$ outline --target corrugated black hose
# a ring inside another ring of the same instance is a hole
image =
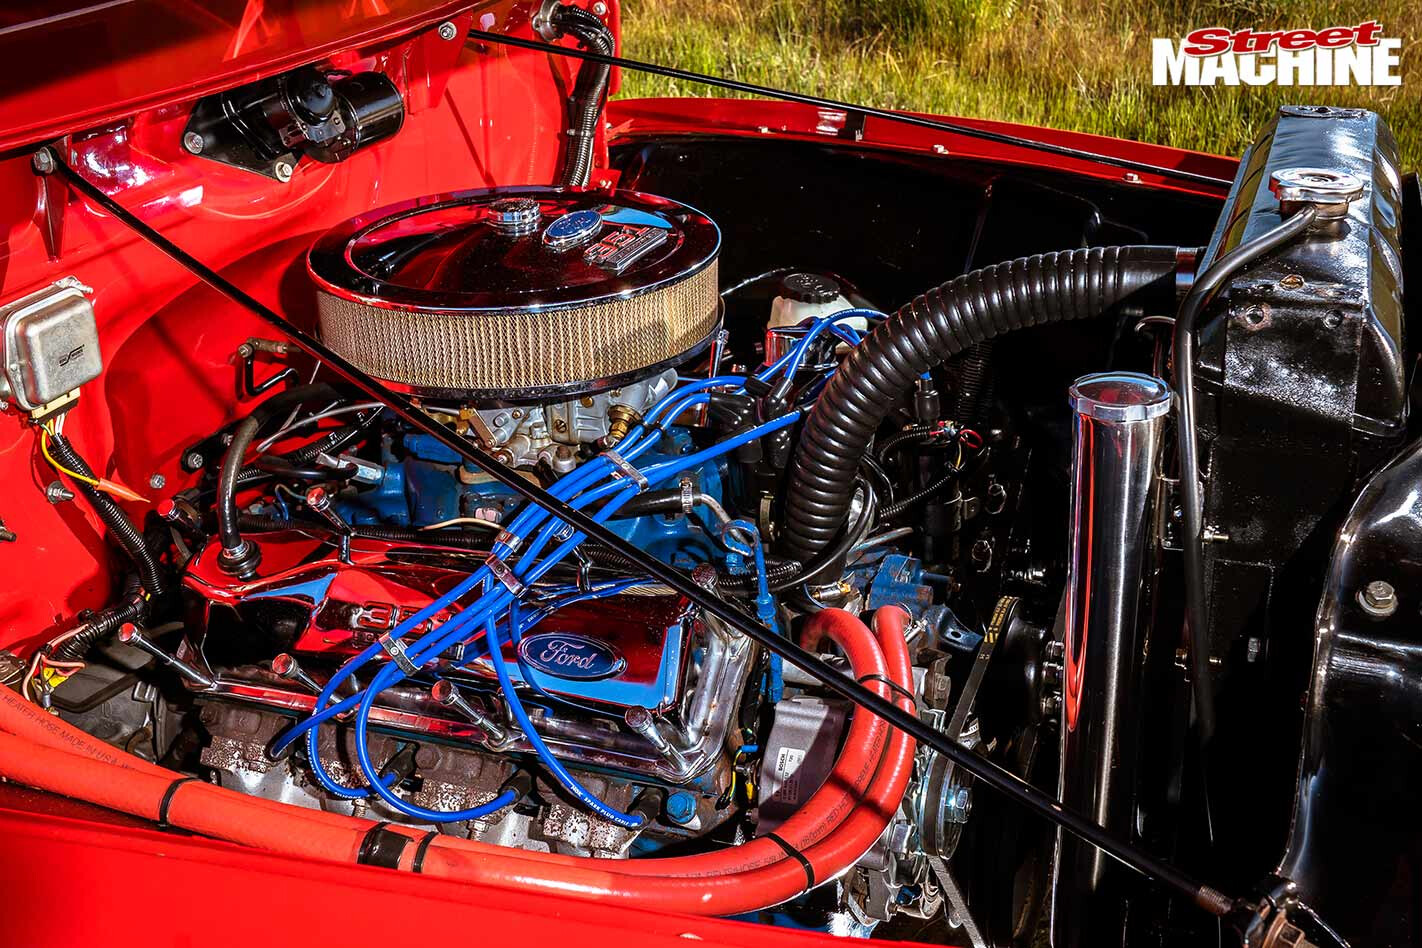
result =
[[[563,186],[582,186],[588,183],[593,165],[595,137],[603,106],[603,101],[611,68],[603,63],[588,61],[580,67],[570,102],[569,146],[560,182]],[[569,34],[576,38],[583,49],[605,56],[614,54],[614,42],[610,31],[598,17],[580,8],[563,4],[550,15],[550,22],[559,35]]]
[[[143,534],[118,504],[107,494],[80,480],[73,480],[75,487],[84,496],[136,567],[140,581],[151,599],[160,599],[167,593],[167,582],[162,567],[145,541]],[[94,471],[77,452],[63,434],[51,434],[48,442],[51,455],[65,468],[89,478],[95,478]]]
[[[781,552],[794,559],[806,562],[830,544],[841,530],[848,511],[857,469],[883,419],[922,373],[976,344],[1012,331],[1038,325],[1097,317],[1147,288],[1159,289],[1168,305],[1176,267],[1176,247],[1127,246],[1048,253],[1018,259],[964,274],[912,300],[861,343],[831,380],[804,425],[786,499],[786,532]]]
[[[893,453],[904,445],[929,441],[946,432],[936,423],[917,423],[885,438],[876,447],[875,454],[879,465],[884,465]]]
[[[110,635],[126,622],[141,623],[147,616],[147,603],[141,592],[141,582],[136,575],[126,580],[120,604],[100,610],[87,619],[78,631],[63,641],[53,652],[52,657],[59,661],[80,661],[95,644]]]
[[[960,468],[952,467],[918,491],[884,508],[881,515],[882,521],[889,521],[907,512],[915,506],[931,499],[957,481],[960,472]]]

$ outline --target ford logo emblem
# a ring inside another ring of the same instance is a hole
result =
[[[597,210],[585,209],[566,213],[552,222],[544,231],[542,239],[544,244],[553,249],[561,251],[584,243],[603,227],[603,217]]]
[[[523,638],[517,649],[521,659],[533,668],[559,678],[575,680],[596,680],[611,677],[623,671],[626,666],[625,660],[616,648],[602,641],[573,633],[540,633]]]

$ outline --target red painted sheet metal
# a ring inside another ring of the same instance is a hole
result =
[[[104,811],[13,788],[0,788],[0,929],[8,946],[104,946],[108,948],[250,948],[255,944],[388,948],[417,942],[533,946],[573,942],[629,948],[698,945],[756,948],[809,948],[844,943],[830,936],[739,922],[671,915],[420,877],[392,870],[282,857],[230,844],[96,820]]]
[[[200,0],[25,0],[0,10],[0,59],[7,63],[0,75],[0,151],[121,118],[140,110],[162,106],[265,77],[337,51],[388,39],[467,11],[473,5],[486,7],[505,4],[414,0]]]
[[[578,64],[539,53],[499,48],[487,51],[440,39],[432,28],[391,43],[339,51],[322,60],[351,70],[378,69],[393,78],[407,101],[407,120],[399,133],[335,166],[302,160],[288,185],[184,152],[180,144],[191,101],[139,113],[101,132],[72,135],[64,144],[70,159],[94,182],[193,254],[297,321],[313,317],[314,298],[301,266],[305,249],[324,229],[371,208],[426,194],[474,187],[547,182],[555,177],[565,124],[565,99]],[[271,335],[257,320],[204,286],[145,242],[70,193],[57,179],[36,176],[27,151],[0,158],[0,299],[11,300],[69,274],[92,286],[106,373],[86,388],[65,429],[80,451],[99,472],[147,493],[151,477],[162,475],[167,495],[192,481],[177,465],[183,449],[251,406],[237,401],[234,349],[249,336]],[[94,516],[84,503],[50,505],[43,488],[57,477],[39,455],[34,432],[18,414],[0,412],[0,482],[9,487],[0,503],[0,517],[20,541],[0,544],[0,565],[9,595],[0,596],[0,647],[27,651],[112,596],[111,557]],[[478,22],[495,29],[527,26],[510,0],[454,18],[462,29]],[[0,117],[10,115],[10,102],[0,97]],[[130,512],[141,518],[147,508],[133,504]]]

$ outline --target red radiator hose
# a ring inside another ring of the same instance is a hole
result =
[[[838,760],[822,786],[778,828],[775,834],[798,850],[805,850],[835,829],[849,811],[861,803],[883,758],[889,726],[873,714],[854,714]],[[741,871],[786,860],[787,852],[768,838],[760,838],[730,849],[700,855],[633,861],[618,869],[626,874],[654,876],[675,875],[709,875],[720,872]],[[890,674],[882,651],[858,617],[839,609],[827,609],[815,614],[807,622],[803,638],[804,647],[812,650],[826,635],[844,650],[858,676]],[[890,696],[885,684],[869,682],[882,697]]]
[[[736,914],[783,902],[805,891],[811,878],[802,863],[768,840],[780,857],[766,862],[756,841],[718,853],[672,859],[625,862],[612,865],[605,884],[589,891],[585,876],[564,875],[560,866],[544,865],[535,872],[492,864],[452,840],[441,838],[430,847],[425,872],[459,878],[479,877],[480,881],[557,892],[576,892],[602,899],[626,900],[668,911],[720,915]],[[835,877],[859,859],[878,839],[900,803],[912,773],[913,741],[894,730],[868,793],[855,797],[851,808],[819,841],[801,851],[818,883]],[[860,641],[875,645],[863,624],[846,612],[827,610],[816,615],[807,631],[807,641],[814,642],[822,632],[843,643],[857,675],[883,673],[862,671],[852,660],[865,657]],[[891,681],[907,690],[913,679],[903,632],[908,616],[897,607],[881,611],[882,621],[876,621],[880,639],[892,656],[889,663]],[[837,795],[830,778],[817,794]],[[667,877],[665,868],[677,865],[678,875]],[[900,705],[912,709],[913,700],[901,696]]]
[[[782,902],[807,888],[807,874],[802,864],[768,839],[704,856],[614,863],[603,860],[530,853],[440,835],[428,849],[421,871],[431,875],[600,898],[625,899],[666,909],[703,914],[732,914]],[[833,776],[779,834],[811,864],[817,882],[832,878],[857,860],[877,839],[902,798],[912,768],[913,742],[875,717],[859,712]],[[10,692],[0,690],[0,743],[0,773],[16,781],[153,819],[178,774],[120,752],[47,715]],[[271,850],[353,862],[371,822],[277,803],[193,781],[171,796],[168,822],[197,832]],[[812,617],[808,636],[830,635],[849,656],[855,675],[886,675],[900,687],[911,688],[912,676],[903,635],[904,614],[895,608],[876,615],[877,643],[862,623],[847,613],[831,609]],[[426,835],[416,828],[390,827],[413,838]],[[401,868],[410,868],[415,846],[407,847]],[[888,696],[889,686],[875,683]]]

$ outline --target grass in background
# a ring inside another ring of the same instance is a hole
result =
[[[1422,37],[1422,5],[1415,0],[1374,0],[1366,4],[1320,0],[1214,0],[1189,4],[1166,0],[662,0],[623,0],[624,48],[630,57],[872,106],[1017,122],[1140,140],[1236,156],[1279,104],[1296,103],[1359,106],[1382,112],[1399,139],[1406,168],[1422,165],[1422,71],[1416,45]],[[1273,29],[1351,25],[1370,19],[1380,20],[1385,35],[1403,38],[1401,87],[1152,87],[1150,38],[1179,37],[1195,27],[1211,25]],[[642,74],[625,74],[622,96],[725,95],[729,93]]]

